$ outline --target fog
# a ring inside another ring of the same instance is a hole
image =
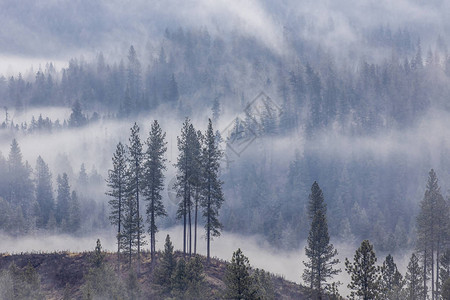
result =
[[[256,235],[250,236],[245,236],[224,231],[220,237],[214,239],[211,245],[211,250],[215,258],[230,261],[234,251],[240,248],[249,259],[252,268],[261,268],[287,280],[302,284],[303,280],[301,278],[304,268],[303,261],[307,260],[304,251],[304,244],[297,251],[285,251],[264,243],[264,238]],[[100,239],[104,250],[110,252],[116,251],[116,241],[112,232],[82,237],[76,237],[65,235],[26,236],[19,238],[14,238],[4,235],[0,235],[2,242],[2,253],[17,254],[24,252],[36,252],[73,251],[77,252],[92,251],[95,247],[95,240]],[[331,241],[337,250],[340,262],[337,267],[341,269],[341,273],[333,278],[334,282],[341,281],[340,292],[344,295],[349,295],[347,285],[350,281],[349,275],[346,273],[344,263],[346,257],[352,262],[355,250],[359,247],[359,243],[346,241],[338,242]],[[166,235],[170,235],[175,251],[182,251],[182,226],[177,226],[160,230],[157,234],[157,250],[164,250],[164,243]],[[392,253],[395,262],[400,272],[404,275],[411,253],[410,249],[397,253]],[[197,245],[199,254],[206,255],[206,243],[203,235],[201,235]],[[376,252],[378,265],[381,265],[388,253]],[[147,244],[143,250],[149,249]]]
[[[43,1],[38,4],[32,1],[18,3],[10,0],[2,2],[2,23],[3,30],[0,36],[4,42],[0,47],[0,55],[21,55],[29,57],[46,57],[51,61],[65,59],[83,54],[84,56],[101,51],[114,55],[125,53],[129,44],[135,44],[138,48],[143,49],[162,36],[165,28],[189,27],[194,28],[206,27],[213,33],[225,36],[232,31],[257,38],[261,43],[279,55],[288,55],[293,52],[286,40],[286,30],[309,40],[314,40],[338,54],[358,53],[357,49],[367,49],[362,38],[364,31],[388,25],[394,30],[405,28],[411,29],[419,34],[426,45],[434,44],[438,35],[444,36],[450,25],[446,13],[449,9],[449,4],[445,1],[421,1],[411,0],[389,1],[372,1],[368,0],[355,2],[346,0],[295,1],[291,0],[277,1],[215,1],[199,0],[186,2],[175,0],[166,1],[162,4],[155,1],[133,1],[132,5],[119,1],[100,1],[93,4],[87,1],[64,3],[52,1]],[[8,62],[5,66],[10,66],[20,71],[21,67]],[[375,55],[376,51],[371,51],[366,54]]]
[[[301,284],[305,242],[309,230],[306,210],[311,184],[317,180],[324,192],[331,238],[339,252],[342,273],[334,279],[342,281],[341,292],[348,294],[344,258],[352,258],[362,239],[370,239],[377,251],[378,264],[390,251],[403,275],[415,241],[415,217],[424,194],[428,172],[432,167],[436,170],[443,195],[448,197],[450,186],[450,112],[448,103],[450,68],[447,45],[448,41],[450,2],[409,0],[358,1],[342,0],[224,1],[132,1],[66,2],[49,0],[40,2],[7,0],[0,3],[1,20],[0,73],[7,79],[0,81],[0,125],[29,123],[40,116],[61,123],[70,119],[72,102],[80,101],[87,118],[99,112],[99,120],[80,127],[53,128],[49,131],[0,130],[0,152],[7,160],[12,138],[17,139],[24,159],[34,168],[38,156],[42,157],[51,170],[55,197],[57,175],[67,173],[72,188],[83,194],[82,203],[88,211],[90,199],[108,212],[105,181],[117,143],[127,144],[131,126],[136,121],[140,127],[141,140],[146,141],[152,120],[156,119],[167,134],[167,164],[163,202],[170,215],[159,222],[157,248],[162,250],[165,235],[170,234],[176,250],[182,247],[182,229],[175,217],[177,201],[171,189],[178,154],[177,141],[184,118],[188,116],[197,130],[205,131],[208,118],[212,116],[212,100],[219,99],[220,115],[214,122],[214,129],[221,133],[224,155],[220,172],[224,185],[225,202],[220,214],[225,232],[212,243],[212,255],[229,261],[236,248],[241,248],[254,267],[262,268]],[[53,251],[85,251],[94,249],[96,239],[100,238],[105,249],[115,251],[116,243],[113,227],[90,228],[90,222],[75,235],[65,235],[36,230],[19,237],[2,234],[0,252]],[[245,141],[237,152],[231,138],[236,120],[246,121],[248,105],[261,90],[270,95],[278,114],[274,117],[277,128],[270,132],[250,131],[251,139]],[[139,108],[128,118],[119,116],[125,94],[128,50],[133,44],[142,63],[139,76],[143,94],[157,90],[165,97],[145,99],[155,106]],[[40,99],[36,72],[47,68],[50,61],[56,70],[51,92]],[[89,174],[97,172],[102,178],[86,190],[76,184],[82,163]],[[165,85],[171,75],[178,80],[176,103],[166,103]],[[317,89],[323,106],[320,117],[327,120],[314,127],[314,96]],[[8,80],[20,72],[30,84],[15,95],[13,85]],[[413,69],[419,39],[424,54],[431,49],[423,68]],[[62,85],[63,68],[68,68],[71,57],[79,60],[66,75],[69,80]],[[100,52],[104,53],[106,68],[100,72],[96,60]],[[280,123],[290,112],[296,118],[293,127]],[[192,47],[188,41],[205,42],[206,46]],[[204,255],[205,243],[201,237],[198,251]],[[122,74],[116,64],[124,60]],[[319,88],[314,87],[315,71]],[[337,111],[327,111],[333,103]],[[189,57],[191,49],[200,52]]]

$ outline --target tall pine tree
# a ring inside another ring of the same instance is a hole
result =
[[[310,201],[310,216],[313,211],[310,233],[308,237],[308,245],[304,248],[309,261],[303,262],[306,268],[303,275],[304,280],[312,289],[312,299],[322,299],[324,291],[324,285],[328,279],[339,273],[342,270],[333,267],[340,262],[336,257],[338,252],[330,242],[328,231],[328,228],[326,216],[326,206],[324,201],[322,192],[316,181],[314,183],[311,190]]]
[[[209,119],[208,126],[205,136],[205,144],[202,155],[203,169],[203,176],[202,198],[201,205],[203,209],[203,215],[205,222],[205,226],[207,245],[207,260],[210,261],[210,243],[213,237],[219,236],[222,225],[218,219],[219,211],[224,200],[222,189],[223,182],[219,179],[220,160],[223,154],[216,143],[216,137],[213,130],[211,118]]]
[[[67,174],[64,172],[62,176],[58,175],[57,182],[58,185],[57,190],[57,196],[56,211],[55,216],[57,224],[61,227],[63,231],[67,230],[68,226],[69,219],[70,213],[70,206],[71,198],[70,187]]]
[[[407,300],[412,300],[423,299],[425,296],[423,284],[423,280],[422,276],[423,276],[421,267],[419,263],[419,259],[414,252],[411,257],[407,267],[407,271],[405,276],[406,282],[406,292]]]
[[[346,270],[351,277],[351,281],[348,285],[348,288],[352,290],[351,297],[360,297],[364,300],[378,299],[379,293],[380,268],[375,265],[377,260],[373,247],[368,240],[364,240],[361,245],[355,252],[353,264],[346,258],[345,264]]]
[[[163,133],[157,121],[155,120],[151,127],[150,133],[147,142],[147,150],[145,154],[145,158],[143,180],[143,194],[147,203],[146,211],[147,215],[147,220],[149,224],[150,241],[152,264],[154,261],[154,255],[156,251],[156,240],[155,236],[158,229],[156,225],[156,218],[167,215],[166,211],[162,202],[162,198],[161,193],[164,188],[164,176],[163,171],[166,170],[165,163],[166,159],[164,157],[166,150],[167,150],[165,138],[166,134]]]
[[[175,186],[178,195],[182,200],[179,204],[177,212],[177,219],[183,219],[183,253],[186,254],[189,246],[189,254],[191,254],[192,247],[191,246],[192,237],[191,226],[191,221],[192,199],[198,170],[198,162],[199,158],[197,154],[196,147],[198,140],[195,130],[190,122],[189,118],[186,118],[181,131],[181,136],[177,137],[179,156],[178,155],[176,166],[178,170]]]
[[[53,214],[55,207],[51,175],[50,171],[48,166],[43,159],[39,156],[36,162],[35,176],[36,186],[36,199],[39,209],[37,224],[39,228],[45,228],[47,224],[51,214]]]
[[[119,141],[112,159],[113,165],[112,169],[108,170],[107,184],[110,190],[106,194],[113,198],[108,201],[111,208],[111,211],[109,219],[113,225],[117,225],[117,244],[118,268],[120,268],[120,251],[121,247],[120,243],[121,239],[121,228],[123,220],[122,218],[123,212],[123,208],[127,193],[127,177],[126,179],[127,171],[127,164],[126,166],[127,158],[125,148]]]
[[[139,126],[135,122],[131,130],[131,134],[129,139],[128,152],[129,152],[128,159],[127,197],[128,203],[133,203],[137,206],[133,209],[129,209],[129,214],[132,221],[130,224],[129,230],[135,230],[131,236],[136,235],[137,257],[138,274],[140,271],[140,259],[141,247],[144,243],[144,238],[142,235],[142,218],[140,215],[140,200],[143,172],[143,162],[144,154],[142,148],[142,144],[139,135]],[[131,224],[135,224],[132,227]]]

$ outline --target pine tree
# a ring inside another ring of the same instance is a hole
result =
[[[32,211],[31,212],[32,207],[34,187],[31,177],[31,169],[27,162],[23,163],[21,150],[16,139],[13,139],[11,145],[7,163],[8,169],[7,175],[8,181],[7,193],[5,198],[12,206],[20,206],[25,218],[31,217]]]
[[[108,201],[111,208],[111,212],[109,218],[112,225],[117,225],[117,244],[118,248],[117,252],[118,260],[118,268],[120,268],[120,251],[121,247],[120,243],[121,239],[121,228],[123,220],[122,218],[123,212],[123,208],[127,192],[127,168],[126,164],[127,160],[125,148],[120,141],[113,156],[112,161],[113,161],[113,165],[112,169],[108,170],[108,176],[107,183],[109,190],[106,194],[113,198]]]
[[[143,235],[144,230],[142,218],[138,215],[137,210],[136,199],[134,195],[130,194],[125,200],[123,210],[123,222],[122,231],[120,235],[121,239],[120,245],[122,250],[128,255],[128,260],[129,268],[131,268],[132,262],[132,254],[136,252],[136,248],[138,249],[145,244],[144,239],[140,239]]]
[[[440,256],[440,252],[448,240],[447,230],[449,222],[449,218],[448,207],[440,191],[436,174],[432,168],[429,173],[426,192],[423,199],[420,204],[420,211],[417,217],[417,249],[421,252],[422,256],[424,271],[423,270],[424,288],[427,292],[427,267],[431,266],[431,299],[434,300],[436,295],[439,294],[438,288],[439,278],[439,260],[434,259]],[[437,262],[436,271],[436,278],[435,275],[435,261]],[[435,278],[436,280],[436,290],[435,287]]]
[[[239,249],[233,253],[231,263],[227,267],[225,278],[226,289],[225,294],[225,299],[255,299],[255,292],[252,287],[253,286],[252,279],[250,275],[250,268],[249,261],[247,257],[243,255],[241,249]]]
[[[354,258],[354,262],[352,263],[346,258],[345,264],[346,270],[351,277],[351,281],[348,285],[348,288],[352,290],[351,297],[362,297],[363,300],[367,300],[376,299],[379,294],[380,268],[375,265],[377,260],[373,247],[368,240],[364,240],[361,245],[356,251]]]
[[[138,273],[140,273],[140,253],[141,247],[144,243],[144,236],[142,236],[142,218],[140,215],[140,198],[143,173],[143,163],[144,155],[139,135],[139,127],[135,122],[131,130],[131,134],[129,140],[128,153],[129,151],[128,162],[128,175],[127,182],[128,202],[136,205],[135,209],[129,209],[128,211],[132,220],[131,224],[137,223],[127,229],[132,230],[136,230],[131,236],[136,235],[137,241],[136,240],[137,252]]]
[[[172,283],[171,282],[172,276],[176,267],[176,262],[173,251],[173,246],[169,235],[167,235],[165,240],[164,251],[162,254],[161,262],[160,263],[155,271],[155,281],[164,287],[165,292],[169,292],[171,288]]]
[[[141,65],[138,59],[137,54],[133,46],[130,46],[128,57],[128,72],[127,85],[131,104],[130,102],[131,107],[127,109],[129,109],[133,112],[138,112],[140,102],[141,98],[141,86],[142,82],[141,75]]]
[[[385,299],[389,299],[393,298],[395,294],[398,294],[399,290],[401,290],[403,283],[402,276],[398,270],[392,256],[389,254],[386,258],[381,268],[380,292],[380,295]]]
[[[421,268],[419,264],[419,259],[414,252],[411,257],[407,267],[407,271],[405,276],[406,282],[406,294],[408,300],[414,300],[421,299],[425,298],[423,285],[423,280],[422,276],[423,276]]]
[[[210,258],[210,244],[212,237],[220,236],[220,230],[222,229],[222,225],[218,219],[219,211],[224,200],[222,189],[223,182],[219,179],[220,160],[223,154],[218,148],[215,135],[212,126],[211,118],[209,119],[208,128],[205,134],[205,144],[202,155],[203,169],[203,176],[202,180],[203,184],[201,205],[203,209],[203,216],[205,220],[205,225],[207,245],[207,257],[208,263]]]
[[[77,100],[73,103],[72,112],[69,118],[69,126],[72,127],[79,127],[83,126],[87,123],[87,119],[85,115],[83,114],[80,102]]]
[[[322,299],[324,288],[323,284],[327,282],[327,280],[340,272],[340,269],[335,269],[334,266],[340,262],[336,257],[337,251],[330,242],[330,241],[326,216],[326,206],[324,201],[322,192],[316,181],[311,187],[310,202],[310,213],[315,212],[312,218],[311,227],[308,238],[308,245],[304,248],[309,261],[303,262],[306,267],[303,274],[303,278],[306,283],[308,283],[312,290],[312,298],[317,299]]]
[[[68,176],[64,172],[62,176],[58,175],[57,182],[58,186],[57,191],[57,199],[55,216],[57,223],[62,229],[64,231],[66,231],[68,226],[70,211],[70,198],[71,200],[70,186],[68,180]]]
[[[195,155],[199,157],[196,162],[197,162],[197,166],[195,167],[196,171],[192,176],[193,180],[192,180],[194,187],[193,186],[194,196],[193,194],[194,202],[194,254],[197,254],[197,232],[198,216],[198,212],[201,200],[203,184],[204,169],[203,162],[203,157],[202,146],[204,141],[204,137],[200,130],[197,133],[197,140],[195,144],[196,150]]]
[[[189,254],[191,254],[192,248],[191,242],[192,240],[191,224],[192,200],[199,169],[198,164],[199,159],[198,146],[198,138],[196,132],[189,119],[186,118],[181,131],[181,136],[177,138],[179,154],[175,165],[178,170],[175,186],[178,195],[182,200],[179,204],[177,211],[177,219],[183,219],[183,253],[186,254],[189,246]]]
[[[172,295],[177,299],[185,299],[184,295],[187,289],[188,283],[187,276],[188,276],[187,272],[186,263],[184,258],[181,258],[176,265],[176,267],[174,271],[171,279],[172,285]]]
[[[162,198],[161,193],[164,188],[164,177],[163,170],[166,170],[164,156],[167,149],[165,139],[166,134],[163,133],[157,121],[155,120],[151,127],[150,133],[147,142],[147,150],[145,154],[145,158],[143,180],[143,194],[147,203],[146,211],[147,215],[147,222],[149,223],[150,243],[152,264],[154,261],[154,257],[156,250],[156,240],[155,236],[158,229],[156,225],[156,218],[167,215],[166,211],[162,202]]]
[[[187,299],[202,299],[203,297],[204,278],[203,265],[200,256],[196,255],[189,260],[186,267],[187,275],[187,287],[185,295]]]
[[[72,191],[69,212],[69,218],[68,227],[70,232],[75,232],[80,228],[81,222],[81,218],[80,205],[76,191]]]
[[[42,228],[46,227],[49,220],[50,216],[54,211],[55,207],[52,184],[51,175],[48,166],[39,155],[36,162],[35,176],[36,186],[36,199],[39,209],[38,223],[38,227]]]
[[[450,248],[448,248],[441,256],[439,260],[440,264],[439,278],[440,282],[440,286],[443,286],[446,281],[450,278]]]
[[[324,198],[323,193],[318,184],[315,180],[311,188],[311,194],[309,195],[308,210],[308,215],[311,221],[314,217],[317,211],[321,210],[326,212],[326,205],[324,201]]]

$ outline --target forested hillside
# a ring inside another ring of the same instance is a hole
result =
[[[358,257],[368,255],[374,277],[393,267],[392,255],[378,271],[372,252],[392,254],[415,252],[410,262],[422,267],[424,285],[433,299],[441,297],[448,270],[441,272],[449,242],[450,138],[450,69],[448,3],[438,0],[426,1],[406,0],[393,3],[366,1],[250,1],[193,1],[189,4],[168,0],[164,5],[140,0],[129,5],[114,1],[59,3],[52,1],[18,3],[8,0],[0,3],[4,25],[0,38],[0,108],[0,233],[11,237],[67,235],[73,237],[110,236],[116,239],[118,265],[135,269],[138,278],[146,267],[142,254],[149,250],[151,263],[156,262],[160,230],[180,226],[179,249],[185,257],[205,253],[206,265],[214,254],[214,244],[223,232],[256,238],[260,247],[290,252],[305,248],[306,264],[298,262],[298,280],[307,284],[312,296],[337,295],[337,281],[330,287],[332,277],[359,271]],[[354,262],[338,260],[339,243],[358,248]],[[407,291],[397,275],[396,287],[372,287],[380,293]],[[327,271],[319,278],[316,270],[323,262]],[[347,292],[359,290],[356,279]],[[35,58],[44,63],[22,66]],[[356,295],[371,298],[375,295]]]

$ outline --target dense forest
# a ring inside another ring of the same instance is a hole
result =
[[[446,33],[450,27],[442,12],[449,8],[445,1],[357,4],[342,0],[338,4],[306,1],[302,5],[286,0],[279,3],[274,1],[207,5],[201,0],[191,4],[205,12],[193,18],[191,8],[172,0],[167,3],[168,10],[156,5],[151,9],[141,2],[129,6],[101,1],[96,4],[72,3],[63,10],[50,1],[42,5],[27,3],[34,14],[10,0],[0,4],[8,30],[0,31],[0,60],[8,60],[15,55],[49,57],[48,63],[3,72],[0,81],[0,233],[13,237],[63,235],[82,237],[105,234],[116,238],[117,261],[111,262],[111,268],[139,270],[148,249],[152,271],[162,254],[158,252],[159,230],[180,226],[183,232],[177,244],[186,265],[179,268],[199,268],[196,254],[205,253],[202,263],[206,267],[214,255],[214,242],[223,232],[256,237],[260,246],[294,252],[305,247],[306,263],[298,262],[298,279],[307,285],[306,298],[338,297],[339,277],[349,277],[348,292],[365,299],[420,299],[427,293],[434,299],[441,299],[448,275],[450,159],[450,141],[446,131],[450,118],[450,55]],[[341,242],[358,248],[353,261],[338,259]],[[393,257],[407,254],[410,265],[398,271]],[[365,268],[374,285],[361,287],[360,268]],[[47,39],[40,48],[28,31]],[[375,252],[389,254],[382,264],[376,262]],[[361,257],[367,258],[373,264],[361,267]],[[163,294],[182,298],[169,288]],[[232,258],[247,260],[239,250]],[[199,241],[206,239],[206,249],[199,249]],[[326,269],[320,277],[314,267]],[[23,271],[11,269],[9,277]],[[418,287],[411,296],[413,282]]]

